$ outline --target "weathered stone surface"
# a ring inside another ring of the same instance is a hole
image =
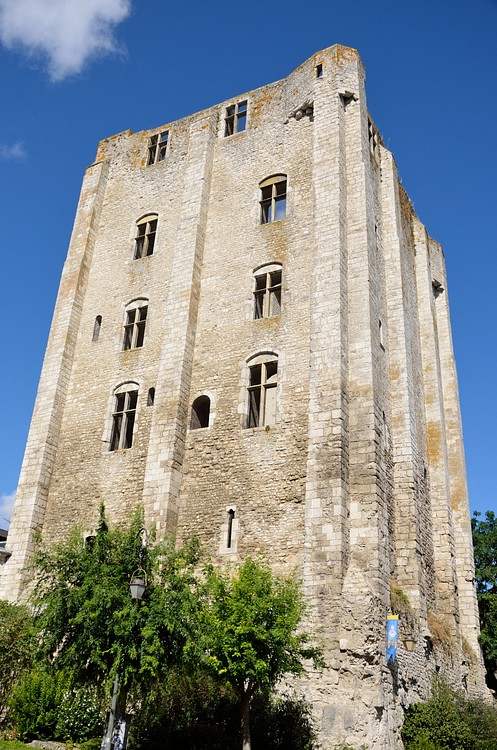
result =
[[[461,425],[442,251],[418,220],[366,107],[364,66],[355,50],[337,45],[316,54],[285,79],[151,131],[121,133],[99,143],[96,162],[87,171],[50,334],[9,537],[13,555],[1,569],[0,594],[13,599],[23,595],[23,568],[32,550],[33,531],[40,530],[45,539],[61,539],[76,522],[91,532],[102,500],[114,524],[123,522],[140,502],[144,505],[147,523],[181,539],[196,533],[215,562],[226,563],[262,551],[278,572],[299,571],[309,604],[309,623],[325,647],[328,668],[293,686],[314,703],[323,749],[341,742],[378,749],[398,747],[403,707],[427,693],[435,669],[448,670],[452,684],[483,692]],[[247,428],[249,369],[257,355],[278,361],[275,418],[265,426]],[[127,383],[139,392],[132,448],[109,451],[115,389]],[[267,263],[282,269],[281,314],[254,319],[254,273]],[[287,174],[287,217],[269,224],[260,224],[260,182],[276,174]],[[401,639],[409,635],[417,643],[410,653],[401,644],[396,672],[385,666],[385,617],[392,607],[400,608]],[[136,300],[149,301],[144,346],[123,351],[125,308]],[[159,218],[153,255],[134,260],[136,221],[153,213]],[[225,138],[225,107],[247,100],[247,128]],[[211,403],[208,428],[191,429],[191,404],[203,394]],[[166,158],[147,167],[149,137],[169,130]],[[93,336],[95,316],[102,316],[98,341]]]

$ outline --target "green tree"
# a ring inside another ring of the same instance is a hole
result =
[[[322,650],[309,644],[310,634],[298,630],[305,610],[301,588],[294,577],[283,578],[273,575],[267,564],[248,558],[234,575],[211,569],[208,576],[208,598],[205,606],[204,647],[204,662],[207,668],[222,681],[230,685],[237,695],[240,707],[243,750],[250,750],[250,704],[254,696],[270,692],[285,674],[302,675],[305,671],[304,660],[311,659],[315,668],[323,668]]]
[[[0,717],[5,713],[7,699],[22,672],[30,668],[32,662],[34,647],[34,631],[32,614],[26,606],[13,604],[6,601],[0,601]]]
[[[480,641],[487,671],[487,682],[491,688],[497,689],[497,681],[496,677],[497,669],[497,519],[493,511],[487,511],[482,519],[480,513],[475,512],[472,521],[472,528],[475,563],[475,575],[481,627]]]
[[[199,545],[193,541],[176,550],[172,541],[161,543],[151,543],[144,549],[140,532],[144,520],[138,511],[127,529],[109,529],[102,507],[97,533],[89,545],[77,528],[66,541],[53,546],[40,548],[34,559],[36,627],[42,637],[39,656],[55,670],[62,670],[71,676],[71,682],[76,686],[89,683],[109,689],[116,673],[120,674],[122,692],[140,701],[153,699],[154,687],[163,680],[171,665],[179,663],[192,650],[187,648],[198,611],[197,583],[194,571],[199,559]],[[131,600],[128,587],[131,576],[139,568],[148,580],[142,603]]]
[[[477,591],[480,593],[492,593],[497,594],[497,519],[493,511],[486,511],[484,519],[479,512],[475,512],[471,521],[472,527],[475,564],[475,572]]]
[[[406,713],[401,733],[406,750],[495,750],[497,742],[497,712],[493,705],[484,703],[480,700],[469,700],[452,689],[441,679],[435,679],[430,700],[411,705]]]

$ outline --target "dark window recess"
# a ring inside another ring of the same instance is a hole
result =
[[[151,388],[148,390],[147,401],[147,406],[152,406],[154,405],[155,397],[155,388]]]
[[[287,184],[286,178],[282,178],[261,186],[261,197],[260,204],[261,208],[260,221],[263,224],[271,223],[285,218],[286,214],[286,206]]]
[[[323,68],[322,64],[318,64],[317,66],[316,64],[316,78],[322,78],[323,76]]]
[[[248,420],[247,427],[257,427],[271,425],[275,424],[276,416],[276,398],[277,376],[277,360],[272,360],[264,363],[254,365],[250,367],[250,374],[248,390],[249,399]]]
[[[135,420],[138,392],[134,390],[115,395],[115,402],[114,411],[112,417],[112,428],[110,444],[110,451],[114,451],[120,449],[126,449],[132,447],[133,431]]]
[[[99,338],[101,327],[102,321],[102,317],[101,315],[97,315],[95,319],[94,324],[92,339],[92,342],[97,342]]]
[[[281,311],[281,295],[282,273],[281,269],[261,274],[255,275],[254,306],[254,319],[278,316]]]
[[[151,137],[149,143],[148,152],[147,165],[151,165],[159,162],[165,159],[167,151],[169,135],[169,131],[164,131]]]
[[[235,509],[228,509],[228,517],[227,540],[227,545],[226,543],[227,548],[231,548],[232,544],[233,522],[235,515]]]
[[[135,240],[135,248],[134,259],[138,259],[152,255],[154,250],[157,227],[157,218],[149,221],[145,221],[139,224],[137,228],[137,234]]]
[[[194,430],[195,429],[205,428],[209,426],[210,408],[210,400],[208,396],[203,395],[196,398],[192,404],[191,413],[190,429]]]
[[[378,152],[378,134],[371,120],[368,120],[368,133],[370,153],[374,156],[377,156]]]
[[[434,297],[436,298],[441,294],[444,292],[444,288],[442,284],[437,280],[434,279],[432,282],[432,286]]]
[[[124,328],[125,329],[123,345],[123,350],[127,350],[135,348],[139,348],[143,346],[148,306],[142,306],[142,307],[131,309],[126,312],[126,322]]]
[[[225,119],[225,127],[224,136],[226,137],[245,130],[246,129],[247,115],[247,101],[245,100],[226,108]]]

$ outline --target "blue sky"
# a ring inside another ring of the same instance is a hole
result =
[[[0,427],[0,526],[5,525],[18,476],[62,266],[65,258],[84,169],[94,160],[98,140],[120,131],[153,128],[287,75],[316,51],[338,42],[358,49],[366,65],[368,106],[387,147],[393,151],[403,183],[429,233],[443,244],[448,268],[450,302],[461,397],[471,505],[474,510],[497,509],[494,472],[497,417],[496,338],[497,204],[497,0],[420,0],[416,3],[362,0],[300,2],[284,1],[215,4],[203,2],[167,3],[156,0],[0,0],[0,165],[2,246],[1,291],[4,301],[0,388],[3,406]]]

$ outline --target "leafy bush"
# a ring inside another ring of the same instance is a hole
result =
[[[55,739],[62,740],[71,739],[79,742],[88,740],[103,733],[104,716],[101,707],[101,701],[95,689],[88,687],[66,689],[63,694],[59,709],[59,715],[54,735]]]
[[[93,687],[72,688],[66,674],[62,672],[54,673],[39,669],[24,674],[13,692],[9,706],[9,717],[15,723],[17,731],[21,739],[29,740],[34,739],[66,740],[83,741],[101,733],[103,721],[101,702]]]
[[[440,679],[434,683],[432,697],[429,701],[412,705],[406,713],[402,733],[402,737],[406,750],[497,750],[497,713],[494,707],[481,702],[468,700],[451,689]]]
[[[237,750],[241,747],[240,710],[236,694],[226,686],[221,686],[208,675],[199,675],[194,679],[176,674],[172,676],[163,696],[156,698],[157,703],[142,708],[131,724],[129,745],[144,750],[183,750],[187,747],[191,750]],[[311,750],[315,747],[314,736],[309,707],[305,702],[289,696],[261,696],[254,697],[251,707],[251,734],[253,750]]]
[[[23,671],[30,668],[32,661],[34,645],[33,630],[33,619],[30,611],[27,606],[13,604],[6,601],[0,601],[0,717],[6,709],[7,698],[11,694],[16,682]]]
[[[65,679],[62,673],[56,676],[42,670],[34,670],[24,674],[14,689],[9,702],[9,718],[13,720],[16,726],[19,737],[24,740],[39,739],[53,739],[58,716],[58,709],[65,686]]]

